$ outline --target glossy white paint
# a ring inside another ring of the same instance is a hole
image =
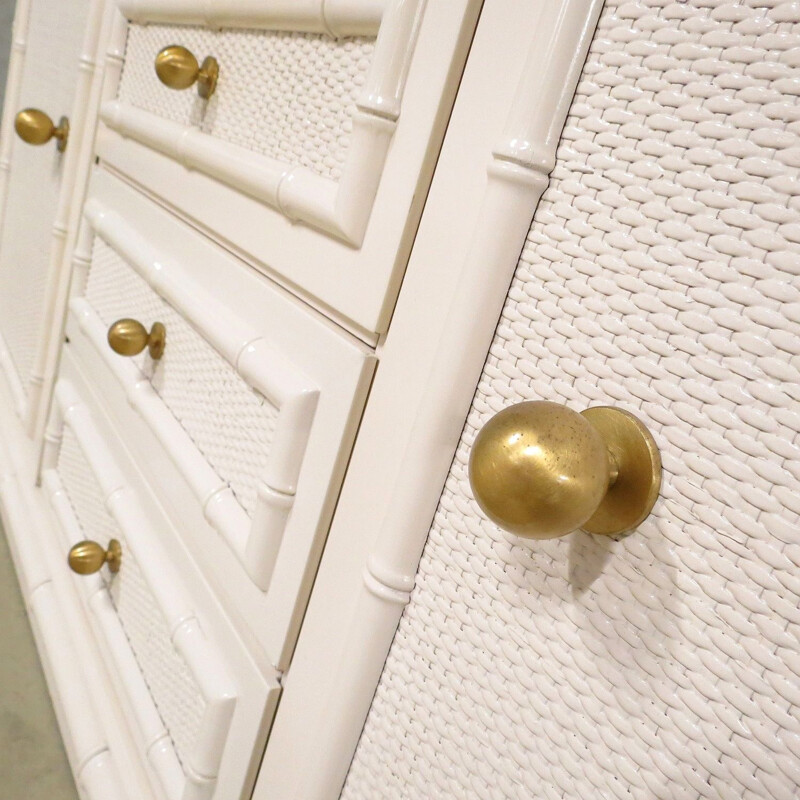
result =
[[[70,119],[70,143],[74,146],[66,148],[62,179],[53,229],[50,259],[43,303],[43,310],[36,354],[29,379],[26,426],[30,436],[36,435],[44,421],[41,417],[42,393],[44,384],[54,317],[57,313],[59,293],[59,277],[65,263],[69,263],[69,247],[74,240],[69,227],[71,213],[82,201],[85,182],[81,180],[88,168],[89,156],[84,143],[86,133],[93,130],[96,123],[96,97],[100,84],[98,57],[100,37],[104,15],[104,3],[100,0],[93,0],[89,9],[78,65],[75,93]]]
[[[70,267],[76,257],[77,240],[91,165],[95,159],[94,142],[100,104],[110,85],[116,85],[124,53],[124,38],[120,49],[116,49],[107,42],[118,42],[117,27],[120,21],[109,4],[99,1],[96,6],[103,9],[102,18],[96,19],[97,8],[92,6],[92,26],[88,29],[81,60],[82,73],[93,73],[87,92],[86,86],[80,86],[83,102],[79,121],[80,129],[73,130],[71,144],[75,158],[73,188],[66,225],[67,239],[60,262],[52,261],[47,288],[47,302],[44,327],[36,360],[37,390],[40,396],[35,409],[32,402],[27,415],[27,430],[38,443],[47,420],[60,350],[63,325],[72,272]],[[96,36],[94,44],[90,42],[90,35]],[[89,82],[85,76],[83,82]]]
[[[99,155],[109,165],[158,196],[257,264],[259,268],[369,342],[387,326],[480,4],[479,0],[467,0],[424,7],[421,1],[398,0],[388,5],[381,24],[370,71],[360,97],[341,180],[335,181],[295,165],[285,164],[222,142],[194,128],[167,121],[111,98],[116,92],[107,92],[97,146]],[[118,50],[125,33],[119,28],[111,46]]]
[[[81,388],[97,417],[98,435],[84,434],[110,505],[135,541],[145,525],[140,514],[162,519],[154,546],[159,556],[151,578],[160,587],[185,584],[212,622],[210,634],[256,696],[234,738],[237,754],[221,764],[219,796],[227,800],[253,777],[270,718],[270,704],[253,687],[277,678],[269,664],[279,665],[285,688],[254,797],[258,800],[333,800],[337,798],[399,618],[412,589],[420,552],[507,287],[548,171],[600,5],[597,0],[526,4],[495,0],[487,2],[391,328],[389,321],[441,134],[480,3],[429,4],[407,76],[395,69],[394,90],[383,80],[399,50],[379,49],[374,74],[382,79],[363,94],[366,119],[384,122],[389,147],[374,130],[356,134],[367,170],[356,199],[374,194],[373,208],[336,208],[339,189],[315,175],[296,174],[285,193],[286,174],[247,153],[237,166],[215,141],[113,103],[124,51],[126,20],[114,10],[103,100],[131,132],[179,160],[172,160],[110,130],[100,131],[99,150],[107,163],[249,262],[237,262],[130,187],[99,171],[86,215],[98,233],[225,356],[246,382],[287,411],[300,395],[277,468],[262,480],[252,522],[134,365],[109,353],[98,317],[80,296],[91,255],[92,227],[83,225],[73,260],[76,282],[63,375]],[[87,796],[104,799],[129,786],[131,799],[152,798],[126,727],[144,730],[145,751],[171,797],[179,795],[181,778],[142,684],[138,683],[98,581],[87,578],[79,588],[92,598],[88,611],[76,603],[75,581],[64,575],[62,546],[80,533],[49,473],[44,478],[64,534],[60,543],[34,483],[31,448],[15,427],[10,405],[24,405],[24,387],[0,395],[0,486],[0,502],[25,590],[46,623],[38,635],[71,759]],[[118,8],[137,21],[268,27],[411,41],[417,18],[390,34],[383,2],[371,1],[123,0]],[[369,349],[351,340],[309,305],[374,346],[381,359],[295,653],[293,647],[374,365]],[[63,700],[62,659],[74,659],[101,699],[93,711]],[[180,597],[165,589],[160,602],[176,619],[176,639],[189,661],[201,637],[184,617]],[[53,301],[54,323],[44,369],[43,406],[59,348],[67,269],[62,271]],[[52,467],[64,421],[81,426],[77,405],[68,400],[52,414],[42,465]],[[360,249],[290,221],[304,216],[322,229],[359,242],[358,213],[367,221]],[[97,622],[112,645],[106,658],[94,651],[88,621]],[[108,675],[129,675],[127,702],[107,692]],[[121,462],[128,493],[98,453],[105,447]],[[779,22],[791,21],[792,5],[769,7]],[[256,275],[251,265],[275,279],[285,292]],[[692,485],[673,483],[673,492],[692,492]],[[196,776],[199,796],[211,787]],[[247,576],[265,579],[265,593]]]
[[[52,466],[62,423],[79,431],[112,513],[141,550],[159,554],[149,579],[167,616],[174,607],[175,639],[203,676],[191,612],[166,587],[180,586],[193,560],[260,665],[287,666],[374,364],[367,350],[232,261],[138,194],[107,175],[97,173],[74,250],[75,286],[64,375],[102,395],[103,423],[93,434],[76,400],[63,389],[48,432],[42,465]],[[457,396],[463,406],[495,317],[487,298],[501,302],[509,271],[485,269],[487,263],[513,264],[536,201],[546,182],[543,167],[513,141],[534,142],[534,157],[546,159],[551,140],[532,123],[524,102],[559,114],[569,97],[522,84],[517,117],[502,135],[494,128],[510,104],[505,65],[497,77],[475,76],[468,110],[478,117],[467,138],[448,148],[448,168],[435,197],[448,199],[421,233],[422,249],[391,332],[380,352],[384,363],[348,482],[299,653],[286,677],[288,709],[279,716],[256,796],[333,799],[340,785],[387,648],[413,581],[413,572],[455,435],[440,424],[443,398]],[[340,185],[310,173],[293,172],[245,152],[234,165],[229,146],[114,101],[124,46],[126,21],[118,14],[109,20],[108,53],[102,94],[107,121],[193,168],[191,172],[109,132],[101,133],[97,150],[111,165],[153,191],[240,252],[257,254],[275,277],[366,339],[386,327],[443,125],[479,3],[430,7],[420,28],[420,4],[394,3],[395,16],[384,15],[373,70],[362,96],[348,169]],[[258,491],[259,504],[251,522],[133,363],[115,356],[107,347],[104,327],[81,295],[96,233],[209,340],[248,383],[282,409],[286,434]],[[108,670],[125,677],[130,692],[122,713],[144,738],[144,752],[169,797],[180,796],[181,779],[167,741],[102,586],[87,579],[88,611],[105,633]],[[138,493],[125,489],[111,462],[120,455],[147,466],[147,483],[179,534],[170,542],[148,541]],[[583,40],[591,3],[565,3],[566,15],[538,20],[537,51],[554,41],[549,67],[575,79],[562,55]],[[325,4],[324,31],[342,35],[372,33],[379,3]],[[120,5],[130,18],[186,22],[189,4],[131,2]],[[302,227],[287,228],[252,200],[274,202],[290,219],[307,219],[362,247],[357,251]],[[69,542],[80,533],[52,472],[45,472],[45,484]],[[198,798],[207,793],[222,746],[211,738],[196,774]],[[518,14],[485,36],[528,43]],[[240,3],[230,13],[266,15],[281,8]],[[453,225],[452,199],[462,194],[467,213]],[[232,735],[246,750],[256,739],[238,729]],[[439,297],[452,295],[450,316],[441,316]],[[454,403],[446,415],[452,429],[461,424]],[[485,177],[489,136],[497,152]],[[66,284],[62,277],[52,302],[58,307]],[[470,208],[483,196],[479,226]],[[196,170],[233,184],[229,191]],[[313,4],[296,4],[291,11],[300,17]],[[220,8],[204,8],[203,25]],[[305,485],[313,500],[300,505]],[[432,362],[433,341],[442,353]]]
[[[205,564],[247,629],[255,632],[271,663],[285,669],[338,492],[339,486],[376,361],[368,349],[248,271],[228,255],[105,172],[98,172],[93,179],[75,262],[75,290],[67,332],[74,344],[104,368],[96,378],[113,395],[122,397],[120,430],[128,431],[131,408],[147,428],[147,437],[134,436],[143,460],[162,459],[170,464],[162,489],[166,502],[175,505],[175,520],[200,563]],[[260,486],[255,513],[249,517],[153,388],[150,381],[131,360],[117,356],[107,345],[105,327],[82,295],[92,233],[100,237],[183,316],[236,369],[243,380],[280,410]],[[191,502],[178,502],[182,491],[189,490]]]
[[[97,480],[106,507],[124,539],[126,552],[136,561],[170,631],[171,642],[186,663],[204,698],[204,708],[191,752],[180,764],[142,676],[141,669],[119,622],[105,581],[97,576],[69,576],[83,598],[103,661],[120,689],[119,704],[142,763],[147,763],[158,786],[171,798],[239,797],[253,779],[253,771],[280,691],[276,673],[265,665],[258,669],[222,615],[204,580],[191,568],[185,554],[176,558],[175,545],[183,549],[120,442],[93,388],[89,388],[85,371],[73,357],[71,345],[64,357],[48,438],[57,447],[59,421],[72,431]],[[59,522],[60,551],[64,552],[83,534],[66,499],[57,473],[50,468],[43,475],[43,495],[48,495]]]
[[[78,779],[78,784],[85,793],[88,800],[122,800],[126,797],[125,790],[109,751],[104,751],[87,763]]]
[[[102,105],[101,116],[104,123],[124,137],[132,139],[160,152],[188,169],[203,172],[270,206],[291,220],[301,221],[335,236],[356,247],[361,245],[399,112],[406,77],[424,5],[423,0],[395,0],[389,3],[383,16],[368,81],[357,101],[358,112],[353,120],[352,143],[339,181],[323,177],[304,167],[285,163],[218,140],[194,127],[175,123],[119,101],[108,101]],[[170,22],[186,23],[175,8],[171,14]],[[225,10],[228,19],[235,16],[236,8]],[[140,21],[150,21],[138,8]],[[259,27],[249,15],[247,25]],[[363,10],[368,15],[372,10],[367,2]],[[361,27],[369,28],[367,15]],[[268,17],[263,27],[273,27]]]
[[[24,388],[13,362],[7,345],[0,334],[0,366],[14,400],[14,406],[17,416],[23,418],[26,412],[27,404],[27,399]]]
[[[319,392],[311,381],[294,365],[273,348],[269,341],[252,321],[242,317],[233,307],[220,303],[211,288],[195,282],[186,265],[152,247],[149,242],[121,217],[94,199],[85,205],[85,216],[91,231],[102,239],[145,279],[152,288],[181,314],[224,357],[251,388],[264,396],[280,413],[265,480],[275,491],[294,495]]]
[[[338,797],[399,619],[414,584],[414,574],[498,316],[531,219],[555,159],[555,149],[602,3],[598,0],[566,0],[557,4],[538,4],[521,11],[516,3],[495,2],[484,9],[418,237],[393,322],[381,353],[381,369],[377,375],[305,621],[254,797],[258,800],[333,800]],[[500,42],[506,59],[496,59]],[[447,313],[442,313],[442,298],[447,298]]]
[[[222,484],[176,420],[135,366],[118,358],[108,347],[105,328],[86,302],[77,297],[71,306],[86,334],[127,389],[131,405],[143,415],[193,487],[207,519],[229,541],[254,583],[266,592],[295,493],[319,396],[318,388],[264,338],[254,326],[228,306],[218,303],[209,290],[196,284],[180,264],[154,249],[116,214],[94,200],[86,204],[86,218],[92,230],[126,260],[164,298],[186,318],[225,357],[250,387],[264,396],[279,412],[259,496],[259,503],[252,521],[246,517],[227,486]]]
[[[376,35],[387,8],[391,5],[390,0],[228,0],[224,4],[210,0],[117,0],[118,8],[129,20],[140,23],[174,23],[214,28],[233,27],[311,32],[340,36]]]
[[[142,741],[146,760],[159,780],[160,786],[169,800],[180,800],[186,787],[187,777],[182,769],[167,731],[162,722],[147,685],[134,656],[107,591],[103,588],[91,595],[88,600],[96,632],[103,637],[109,657],[107,661],[110,671],[116,676],[120,686],[128,696],[134,724]],[[57,506],[54,501],[64,496],[59,482],[47,480],[52,476],[44,476],[48,490],[54,492],[51,502],[62,523],[68,523],[71,510],[61,501]]]
[[[29,602],[34,622],[51,655],[50,674],[55,690],[61,699],[63,715],[67,722],[68,735],[75,761],[75,771],[79,774],[89,761],[108,749],[94,709],[90,691],[83,678],[80,659],[68,631],[63,624],[57,596],[50,581],[38,588],[32,595]]]
[[[227,483],[220,479],[191,439],[132,361],[121,360],[108,346],[105,327],[86,301],[81,298],[73,298],[70,304],[73,319],[125,392],[129,404],[148,425],[192,489],[206,519],[228,542],[238,557],[243,557],[250,526],[250,519],[236,500]]]
[[[136,559],[171,631],[172,643],[183,656],[203,692],[206,708],[195,750],[182,770],[135,659],[105,585],[100,579],[85,581],[88,603],[105,635],[116,675],[130,695],[131,705],[143,737],[144,749],[169,796],[178,800],[183,796],[185,782],[194,783],[196,796],[200,788],[208,798],[212,794],[238,696],[220,656],[203,635],[191,600],[183,586],[179,571],[172,565],[142,512],[140,500],[128,486],[104,440],[93,424],[90,413],[71,384],[62,380],[55,389],[59,421],[72,429],[101,489],[107,508],[125,536],[126,549]],[[51,503],[67,536],[68,545],[84,538],[55,470],[47,470],[42,477]]]
[[[91,634],[66,570],[60,538],[55,534],[57,527],[43,494],[33,483],[36,467],[33,450],[11,406],[7,388],[0,388],[0,511],[31,620],[34,634],[66,749],[77,784],[98,800],[156,800],[141,769],[128,757],[132,743],[98,653],[94,649]],[[97,793],[112,786],[106,794]]]

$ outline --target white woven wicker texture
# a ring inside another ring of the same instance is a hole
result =
[[[120,572],[110,580],[109,590],[121,624],[161,717],[175,746],[179,759],[183,762],[192,751],[206,705],[199,688],[184,660],[172,644],[169,630],[161,612],[121,532],[105,508],[104,501],[90,467],[70,429],[65,428],[57,466],[62,483],[85,537],[106,545],[110,538],[118,538],[124,551]]]
[[[163,358],[155,366],[146,352],[135,358],[138,365],[149,376],[157,393],[222,480],[227,481],[241,505],[251,515],[255,506],[258,481],[264,473],[278,415],[277,409],[248,386],[228,363],[108,245],[96,236],[85,297],[108,327],[121,317],[133,317],[149,328],[155,320],[162,322],[167,328],[167,342]]]
[[[0,328],[25,391],[27,390],[43,319],[43,304],[64,156],[58,153],[54,141],[38,147],[26,144],[13,134],[11,169],[8,179],[6,208],[0,231]],[[78,62],[89,0],[71,2],[67,13],[61,0],[32,0],[26,53],[20,90],[19,108],[32,107],[42,108],[56,123],[60,116],[71,114],[78,71]]]
[[[608,0],[560,146],[552,182],[538,208],[421,562],[416,589],[399,627],[343,795],[344,800],[544,799],[785,800],[800,797],[800,513],[799,383],[800,301],[800,106],[796,103],[800,61],[800,23],[794,2],[724,0]],[[526,399],[549,399],[577,409],[609,403],[641,415],[661,446],[665,471],[662,495],[652,516],[633,534],[617,542],[580,533],[555,541],[526,543],[500,531],[482,516],[472,498],[465,469],[475,433],[497,410]]]
[[[175,122],[195,126],[215,137],[289,164],[304,166],[325,177],[338,179],[349,145],[355,101],[370,66],[374,39],[359,37],[336,39],[321,35],[277,31],[233,30],[212,31],[192,26],[130,24],[125,59],[118,95],[119,99]],[[161,85],[153,69],[156,55],[163,47],[178,43],[190,49],[200,61],[209,54],[219,61],[220,75],[216,92],[208,102],[199,98],[195,88],[178,92]]]

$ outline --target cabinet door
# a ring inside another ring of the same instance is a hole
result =
[[[798,280],[798,119],[795,99],[800,25],[792,4],[607,2],[559,146],[556,167],[533,220],[421,561],[413,596],[403,615],[342,799],[435,797],[444,798],[788,798],[798,796],[800,642],[798,520]],[[652,515],[634,532],[617,540],[578,532],[554,541],[527,541],[504,532],[480,513],[468,481],[468,461],[476,433],[503,407],[534,398],[582,408],[607,404],[639,414],[656,436],[665,468],[661,497]]]
[[[514,4],[498,0],[485,6],[360,434],[375,452],[356,447],[295,655],[297,667],[283,695],[255,796],[334,800],[345,782],[342,800],[436,798],[792,798],[798,795],[798,513],[798,187],[796,77],[800,26],[792,4],[648,0],[544,3],[533,25]],[[644,524],[618,540],[575,532],[562,539],[525,542],[488,521],[474,501],[467,466],[477,432],[500,410],[525,400],[550,400],[577,410],[606,404],[637,414],[653,432],[664,463],[661,497]],[[376,442],[397,403],[406,403],[414,433],[385,433],[401,456],[388,482],[375,469],[387,455]],[[435,279],[419,277],[447,254],[462,265],[449,273],[453,296],[446,314],[425,302]],[[392,361],[392,348],[424,334],[439,353],[418,367]],[[308,738],[311,714],[333,721]],[[528,65],[520,73],[515,53],[530,47]],[[366,495],[377,510],[357,510]],[[308,663],[311,652],[329,673]]]
[[[60,266],[68,234],[68,217],[90,87],[93,77],[102,9],[101,0],[72,0],[66,4],[57,0],[20,0],[16,13],[0,144],[0,341],[0,361],[20,416],[36,414],[44,372],[44,340],[53,311],[49,307],[54,274]],[[44,112],[67,137],[63,141],[55,136],[39,147],[25,142],[14,130],[19,111],[34,108]],[[59,125],[63,117],[70,127],[69,134]]]

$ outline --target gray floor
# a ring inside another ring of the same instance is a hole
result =
[[[77,800],[77,795],[56,722],[4,534],[0,529],[0,796],[5,800]]]
[[[0,0],[0,109],[3,101],[11,42],[12,27],[15,5],[14,0]]]

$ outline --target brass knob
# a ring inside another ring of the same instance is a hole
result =
[[[610,407],[593,407],[578,413],[558,404],[544,401],[530,401],[509,407],[495,415],[478,433],[470,455],[469,478],[476,501],[489,518],[502,528],[525,538],[544,539],[562,536],[580,528],[590,533],[616,535],[636,528],[650,513],[658,496],[661,480],[661,463],[657,445],[646,427],[633,414]]]
[[[99,543],[89,540],[80,541],[71,548],[68,555],[68,563],[71,570],[79,575],[86,575],[98,572],[104,564],[107,564],[110,572],[117,573],[120,569],[122,557],[122,549],[119,541],[115,539],[110,539],[107,551]]]
[[[117,353],[124,356],[134,356],[140,354],[147,346],[151,359],[158,360],[163,356],[166,338],[166,330],[164,325],[158,321],[153,324],[149,333],[143,325],[136,320],[125,318],[117,321],[110,326],[107,337],[109,345]]]
[[[15,129],[20,138],[28,144],[41,145],[53,138],[57,139],[57,151],[62,152],[66,149],[69,132],[69,122],[67,117],[62,116],[57,127],[55,126],[51,118],[43,111],[33,108],[29,108],[19,111],[15,118]]]
[[[181,90],[188,88],[196,82],[199,96],[204,99],[209,99],[213,94],[216,88],[219,72],[218,60],[211,56],[206,57],[200,66],[194,55],[185,47],[178,45],[171,45],[161,50],[157,55],[155,61],[155,68],[158,78],[163,84],[172,89]]]

